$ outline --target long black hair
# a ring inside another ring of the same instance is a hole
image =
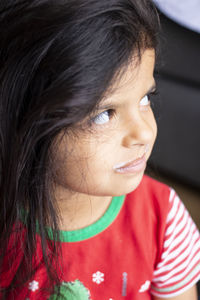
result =
[[[37,237],[37,230],[39,231],[43,254],[42,260],[46,267],[49,278],[49,287],[61,280],[53,268],[51,263],[59,254],[59,243],[54,242],[59,239],[58,215],[55,200],[53,196],[51,146],[60,132],[66,131],[82,120],[95,109],[112,82],[129,63],[134,54],[140,61],[141,51],[151,47],[157,51],[159,23],[156,10],[150,0],[31,0],[27,1],[13,0],[1,1],[0,10],[0,225],[1,265],[9,251],[9,260],[11,270],[17,256],[20,255],[20,262],[15,268],[15,273],[10,280],[9,286],[1,287],[3,297],[6,298],[9,292],[19,285],[24,283],[34,274],[35,268],[33,258],[36,251]],[[53,243],[48,241],[46,229],[47,223],[53,230]],[[25,228],[20,221],[25,211]],[[18,253],[19,248],[23,255]]]

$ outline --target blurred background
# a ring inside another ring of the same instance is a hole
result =
[[[159,12],[161,22],[160,45],[161,51],[159,60],[155,71],[155,75],[158,91],[158,95],[153,100],[152,107],[154,111],[158,125],[158,137],[153,152],[149,161],[146,173],[174,188],[184,203],[198,227],[200,230],[200,13],[200,0],[184,0],[180,1],[168,0],[154,0]],[[200,283],[198,286],[200,296]]]

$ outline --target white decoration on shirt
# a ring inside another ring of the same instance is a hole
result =
[[[98,271],[92,275],[93,279],[92,277],[92,281],[98,284],[102,283],[104,280],[104,274],[99,271]]]
[[[139,291],[141,293],[147,291],[149,288],[151,283],[148,279],[141,287]]]
[[[127,286],[128,274],[125,272],[123,272],[122,276],[123,276],[122,291],[122,296],[125,297],[127,293]]]
[[[38,288],[39,290],[39,282],[34,280],[33,281],[29,283],[29,289],[33,292],[35,292]]]

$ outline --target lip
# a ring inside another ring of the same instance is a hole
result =
[[[143,171],[146,167],[146,162],[145,153],[141,158],[135,159],[137,160],[127,162],[125,163],[119,164],[115,166],[114,167],[115,172],[120,173],[126,174],[127,173],[132,173],[130,174],[137,173]]]

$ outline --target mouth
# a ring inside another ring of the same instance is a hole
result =
[[[116,165],[113,167],[114,171],[118,173],[137,173],[143,171],[146,167],[146,158],[144,153],[143,156],[131,161],[130,161]]]

